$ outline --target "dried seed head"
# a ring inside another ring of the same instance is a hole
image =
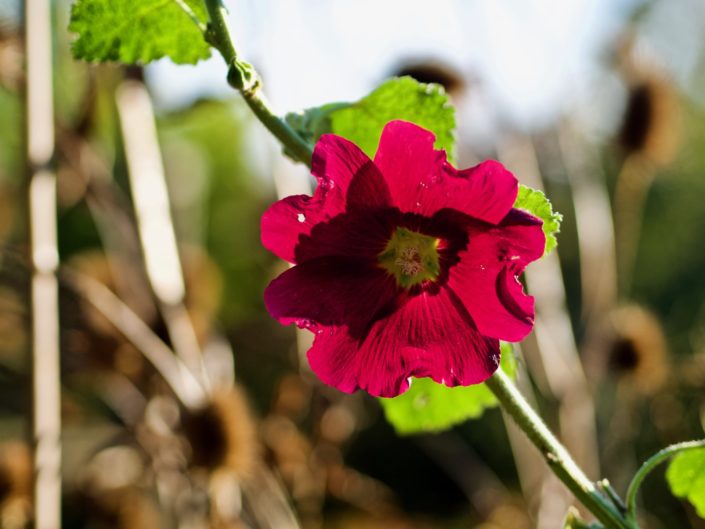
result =
[[[653,394],[662,387],[666,380],[668,373],[667,350],[666,341],[660,321],[651,313],[638,305],[630,305],[615,310],[610,317],[609,341],[607,364],[610,371],[642,393],[647,394]]]
[[[454,97],[460,95],[465,88],[466,84],[461,73],[451,66],[435,60],[427,60],[423,61],[411,61],[403,64],[396,69],[393,74],[395,76],[408,76],[422,83],[434,83],[443,86],[447,93]]]
[[[676,89],[666,77],[660,74],[642,72],[631,83],[624,116],[619,134],[619,142],[627,154],[640,154],[656,164],[663,165],[673,160],[677,152],[680,121],[680,108]]]
[[[226,467],[242,477],[249,476],[259,455],[255,422],[245,395],[242,389],[236,387],[229,390],[217,393],[211,398],[210,402],[201,409],[185,413],[183,419],[183,426],[186,437],[191,447],[191,460],[194,465],[214,470],[220,467]]]

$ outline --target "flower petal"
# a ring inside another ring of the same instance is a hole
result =
[[[341,137],[328,134],[322,136],[316,145],[312,161],[312,174],[318,179],[318,185],[312,197],[301,195],[287,197],[273,204],[264,214],[261,221],[261,237],[263,245],[278,256],[290,262],[296,262],[295,249],[302,235],[308,235],[316,224],[325,221],[345,212],[363,206],[367,208],[390,205],[389,192],[380,173],[374,164],[357,146]]]
[[[393,209],[379,209],[375,210],[354,210],[349,213],[342,214],[324,222],[319,223],[311,229],[310,234],[301,236],[295,250],[295,256],[296,262],[301,263],[311,259],[326,256],[347,256],[355,258],[364,258],[377,261],[377,257],[384,249],[400,218],[399,210]]]
[[[457,170],[448,163],[444,151],[433,149],[435,136],[430,132],[414,124],[402,121],[392,121],[385,126],[375,158],[375,163],[386,180],[395,204],[403,211],[430,216],[444,208],[451,208],[483,221],[496,224],[509,212],[515,202],[518,190],[518,180],[497,161],[487,161],[467,170]]]
[[[345,327],[325,327],[317,329],[314,343],[308,354],[311,368],[324,382],[348,393],[362,388],[373,396],[394,397],[408,390],[410,377],[430,377],[449,386],[475,384],[486,380],[499,366],[499,341],[479,334],[461,303],[446,289],[437,289],[435,293],[425,292],[408,298],[405,303],[374,323],[364,336],[358,336]]]
[[[261,221],[261,240],[264,247],[279,257],[291,263],[295,263],[295,249],[301,236],[310,233],[311,229],[318,223],[325,214],[321,205],[323,199],[319,196],[310,197],[305,195],[297,195],[287,197],[272,204],[263,215]]]
[[[265,291],[264,296],[265,304],[269,313],[283,324],[295,323],[302,327],[310,327],[338,325],[346,325],[352,332],[361,333],[368,327],[382,307],[392,301],[397,291],[394,279],[371,261],[344,257],[322,257],[307,261],[289,269],[272,281]]]
[[[446,198],[438,192],[435,196],[435,200],[445,200],[446,206],[460,211],[477,219],[493,224],[499,223],[512,208],[518,193],[518,182],[515,176],[500,163],[493,160],[487,160],[471,168],[460,170],[455,169],[449,164],[445,164],[445,174],[446,178],[445,189]]]
[[[378,169],[368,156],[353,143],[342,137],[332,134],[323,134],[316,144],[313,155],[311,171],[318,181],[317,195],[320,192],[326,195],[326,204],[331,210],[338,207],[338,212],[361,206],[367,208],[382,207],[390,205],[389,191],[383,178]]]
[[[459,262],[449,270],[448,286],[461,300],[480,331],[484,335],[508,341],[520,341],[532,330],[534,319],[534,298],[526,295],[517,277],[529,263],[541,257],[544,249],[545,241],[541,220],[514,208],[497,227],[473,226],[469,228],[469,242],[467,248],[459,253]]]

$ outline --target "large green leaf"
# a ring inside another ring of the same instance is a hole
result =
[[[546,242],[544,255],[549,253],[557,244],[556,235],[560,230],[560,224],[563,218],[561,214],[553,211],[551,204],[543,192],[520,184],[518,195],[513,207],[526,211],[543,220],[543,230],[546,237]]]
[[[368,156],[373,157],[376,151],[383,128],[390,121],[398,119],[412,122],[433,132],[436,136],[435,147],[446,151],[450,160],[453,159],[454,145],[455,111],[442,87],[438,85],[420,83],[410,77],[388,79],[368,95],[354,103],[335,103],[309,109],[299,114],[289,114],[286,121],[308,140],[314,143],[322,133],[331,132],[347,138],[359,146]]]
[[[167,56],[177,63],[193,63],[209,57],[210,49],[197,22],[206,22],[207,16],[203,0],[77,0],[72,9],[69,30],[79,35],[71,47],[75,58],[99,62],[116,61],[128,64],[145,64],[157,59]]]
[[[414,379],[409,390],[396,398],[379,398],[387,419],[393,426],[398,434],[405,435],[417,433],[445,430],[468,419],[480,417],[486,409],[497,406],[497,400],[485,384],[451,388],[435,382],[428,378]],[[515,373],[516,363],[511,344],[501,343],[501,368],[512,377]]]
[[[378,145],[384,125],[395,119],[410,121],[433,132],[436,136],[435,147],[446,151],[449,159],[453,159],[454,149],[455,109],[450,103],[444,90],[440,85],[420,83],[409,76],[387,80],[367,96],[356,103],[331,113],[330,118],[333,132],[355,142],[368,156],[373,157]]]
[[[685,498],[695,507],[696,511],[700,517],[705,518],[705,448],[680,452],[672,460],[666,473],[667,481],[673,494],[678,497]]]

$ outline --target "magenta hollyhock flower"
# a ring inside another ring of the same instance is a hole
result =
[[[531,331],[534,320],[534,298],[525,295],[517,278],[527,264],[543,255],[545,240],[540,219],[512,207],[518,192],[518,180],[499,163],[489,160],[469,169],[457,170],[448,163],[444,151],[434,149],[434,134],[411,123],[394,120],[385,126],[374,161],[369,159],[354,143],[333,134],[322,135],[315,148],[311,169],[319,184],[313,196],[290,196],[273,204],[262,217],[262,241],[265,247],[294,266],[272,281],[264,293],[266,306],[271,315],[283,324],[294,323],[315,333],[315,340],[307,355],[312,369],[324,382],[348,393],[362,388],[374,396],[393,397],[407,390],[410,377],[429,377],[448,386],[476,384],[485,381],[499,366],[499,340],[520,341]]]

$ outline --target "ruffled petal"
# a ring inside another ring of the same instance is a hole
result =
[[[520,341],[532,330],[534,319],[534,298],[526,295],[518,278],[527,264],[541,257],[544,251],[545,239],[540,219],[514,208],[497,227],[474,225],[469,226],[469,242],[466,249],[458,254],[459,262],[449,270],[448,287],[455,293],[465,306],[480,332],[484,335],[507,341]]]
[[[500,163],[493,160],[487,160],[471,168],[463,170],[457,170],[449,164],[445,164],[445,193],[436,193],[433,199],[446,202],[446,207],[456,209],[474,218],[493,224],[499,223],[511,209],[516,200],[518,192],[518,182],[515,176]]]
[[[461,303],[446,289],[438,289],[435,293],[425,292],[409,298],[386,316],[377,320],[363,337],[341,326],[316,329],[316,337],[308,356],[311,368],[324,382],[348,393],[362,388],[373,396],[394,397],[408,390],[410,377],[429,377],[448,386],[476,384],[486,380],[499,366],[499,341],[480,335]]]
[[[368,327],[382,307],[390,303],[395,297],[397,290],[394,278],[368,260],[337,257],[322,257],[305,262],[289,269],[272,281],[265,291],[264,298],[266,308],[273,317],[284,324],[295,323],[301,327],[334,326],[346,325],[351,331],[361,333]]]
[[[380,173],[374,164],[357,146],[341,137],[329,134],[322,136],[316,145],[312,161],[312,174],[317,178],[318,184],[313,196],[298,195],[285,198],[273,204],[264,214],[261,221],[261,238],[264,246],[278,256],[290,262],[297,262],[295,249],[301,237],[309,234],[314,226],[345,212],[361,208],[380,207],[390,204],[389,191]]]
[[[430,202],[425,198],[430,187],[441,179],[446,156],[444,151],[433,149],[435,137],[433,133],[412,123],[397,120],[390,122],[384,127],[374,161],[387,183],[394,203],[400,210],[430,216],[435,212],[435,201]]]
[[[443,208],[452,208],[477,219],[496,224],[509,212],[515,202],[518,190],[518,180],[497,161],[486,161],[472,168],[460,171],[452,167],[446,160],[445,151],[434,149],[435,136],[431,132],[411,123],[400,121],[392,121],[385,126],[375,158],[375,163],[387,181],[394,202],[402,211],[431,216]]]

